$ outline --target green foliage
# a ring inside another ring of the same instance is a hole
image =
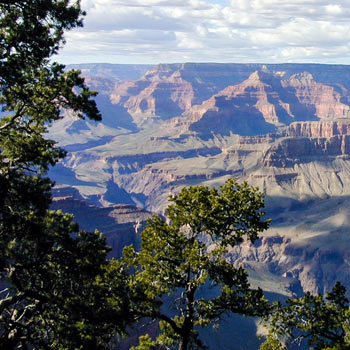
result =
[[[106,245],[104,236],[97,232],[81,232],[70,215],[49,210],[53,183],[45,175],[46,171],[64,156],[65,152],[45,136],[48,125],[59,118],[63,109],[69,109],[78,117],[99,120],[101,117],[92,98],[96,93],[88,89],[77,71],[64,72],[64,65],[51,63],[50,59],[64,43],[63,36],[64,31],[82,25],[82,12],[78,1],[60,0],[0,0],[0,102],[3,116],[0,121],[0,296],[0,349],[105,349],[113,334],[123,332],[125,318],[120,315],[126,311],[125,297],[116,302],[117,284],[125,278],[121,269],[113,269],[113,288],[106,284],[102,276],[109,276],[109,265],[106,255],[109,250]],[[114,304],[109,304],[113,292]]]
[[[156,342],[151,339],[149,335],[143,335],[145,336],[140,336],[139,341],[139,346],[135,347],[131,347],[130,350],[157,350],[157,346]]]
[[[98,348],[99,343],[103,341],[104,333],[104,326],[97,330],[93,321],[103,316],[105,307],[103,303],[105,296],[104,290],[96,282],[96,276],[103,273],[103,267],[106,263],[106,255],[107,251],[104,237],[98,233],[76,232],[77,227],[71,220],[71,216],[58,212],[48,211],[46,217],[38,217],[28,218],[22,227],[26,232],[20,230],[20,235],[13,234],[11,240],[6,247],[6,257],[13,259],[3,271],[9,285],[2,292],[0,304],[1,317],[0,321],[1,333],[0,341],[3,348],[11,349],[31,344],[41,348],[70,348],[74,349],[87,348],[92,345]],[[91,335],[101,332],[102,339],[91,339]]]
[[[199,337],[198,329],[212,325],[230,312],[246,315],[262,315],[267,311],[267,305],[261,290],[252,290],[249,285],[246,271],[242,268],[236,268],[224,259],[229,248],[241,242],[245,236],[253,242],[258,238],[258,234],[267,228],[269,221],[263,221],[263,195],[246,183],[240,185],[232,178],[218,190],[201,186],[185,188],[177,195],[170,198],[171,203],[166,212],[167,222],[156,216],[149,220],[146,228],[141,236],[141,249],[138,253],[131,247],[124,248],[124,258],[126,265],[134,269],[129,281],[132,290],[136,291],[133,310],[140,318],[144,317],[159,320],[162,333],[153,344],[164,345],[171,349],[177,348],[183,350],[204,347]],[[171,306],[168,313],[163,305],[164,299],[171,300]],[[206,296],[205,288],[213,290],[212,297]],[[138,349],[145,349],[145,344],[141,343]]]
[[[286,349],[284,345],[276,338],[272,335],[269,334],[267,337],[266,341],[260,346],[260,350],[284,350]]]
[[[279,349],[278,343],[284,344],[285,349],[289,349],[294,343],[301,344],[307,343],[311,350],[345,350],[350,349],[349,332],[349,318],[350,314],[349,305],[349,300],[345,297],[346,289],[338,282],[332,290],[325,298],[321,295],[314,296],[308,293],[301,298],[288,299],[285,306],[275,302],[271,315],[266,319],[269,327],[269,335],[265,343],[261,346],[261,350],[270,350]]]
[[[58,0],[1,0],[0,6],[0,85],[5,89],[15,84],[23,84],[26,80],[26,76],[24,73],[41,67],[44,62],[58,51],[63,42],[63,35],[65,30],[69,30],[78,26],[82,26],[82,16],[86,14],[80,10],[80,1]]]

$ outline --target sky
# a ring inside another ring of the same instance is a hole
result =
[[[186,0],[81,0],[82,7],[87,13],[84,22],[84,27],[65,33],[66,44],[55,60],[64,63],[123,63],[148,64],[194,62],[269,63],[313,63],[350,64],[350,0]]]

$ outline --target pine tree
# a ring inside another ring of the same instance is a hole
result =
[[[108,266],[106,255],[109,250],[101,233],[79,231],[78,225],[73,223],[71,215],[49,209],[53,183],[46,175],[48,169],[59,161],[66,153],[45,135],[49,125],[60,118],[62,110],[69,109],[81,118],[102,119],[92,98],[96,93],[88,89],[78,71],[64,71],[65,66],[50,62],[64,42],[64,32],[81,25],[84,14],[78,1],[60,0],[0,0],[0,103],[2,110],[2,117],[0,121],[0,290],[0,349],[104,349],[113,333],[123,331],[123,319],[119,317],[123,306],[119,303],[118,308],[109,306],[107,300],[110,289],[101,278]]]
[[[250,289],[247,273],[242,267],[236,268],[224,258],[228,249],[242,242],[245,237],[254,242],[262,231],[268,228],[269,220],[263,220],[263,195],[255,188],[250,187],[247,183],[239,184],[233,179],[226,182],[219,190],[202,186],[186,187],[178,194],[170,198],[171,203],[166,212],[167,221],[155,216],[150,220],[141,236],[141,249],[138,253],[131,247],[124,248],[124,263],[132,268],[129,282],[134,294],[133,312],[140,318],[148,318],[160,321],[161,334],[154,340],[147,336],[141,337],[138,349],[147,350],[162,348],[184,350],[205,348],[198,333],[200,328],[212,326],[228,313],[234,313],[253,316],[266,314],[268,306],[261,289]]]

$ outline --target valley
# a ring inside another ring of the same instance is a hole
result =
[[[265,193],[267,215],[272,218],[272,226],[254,246],[246,242],[232,249],[227,259],[238,265],[246,267],[254,284],[269,292],[287,296],[308,291],[315,293],[328,291],[338,279],[350,288],[349,252],[350,232],[349,206],[350,199],[350,66],[301,64],[264,65],[260,64],[167,64],[150,67],[127,66],[115,67],[101,65],[75,66],[81,69],[91,87],[99,91],[96,100],[104,120],[100,123],[76,119],[70,112],[50,128],[50,136],[70,152],[60,165],[51,170],[50,175],[57,183],[58,187],[95,210],[113,211],[117,205],[134,206],[136,212],[164,213],[169,195],[178,191],[184,186],[197,185],[219,186],[232,176],[258,187]],[[135,223],[144,221],[135,217]]]

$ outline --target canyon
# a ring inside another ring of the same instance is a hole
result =
[[[186,63],[149,66],[91,64],[72,66],[81,69],[88,84],[99,92],[96,101],[104,119],[99,123],[76,119],[72,113],[66,112],[63,118],[50,127],[49,135],[68,151],[67,157],[49,173],[56,182],[54,207],[72,212],[85,229],[95,225],[105,233],[115,255],[119,256],[123,245],[138,242],[138,236],[151,212],[163,215],[170,195],[176,193],[184,186],[196,185],[221,186],[230,176],[258,187],[265,195],[267,217],[273,218],[271,226],[254,245],[246,241],[230,250],[227,259],[237,266],[242,265],[248,270],[252,285],[261,287],[271,295],[285,297],[305,293],[327,293],[338,280],[350,289],[350,218],[350,66],[307,64],[244,64]]]

